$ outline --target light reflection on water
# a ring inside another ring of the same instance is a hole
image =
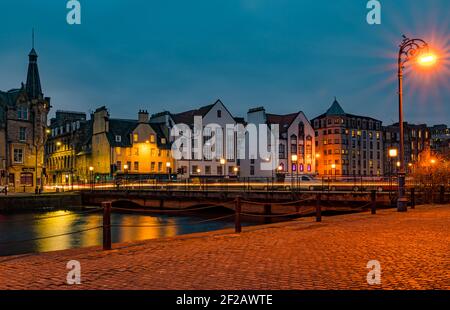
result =
[[[48,212],[4,215],[0,214],[0,256],[19,254],[60,250],[79,247],[97,246],[102,244],[102,228],[70,235],[66,235],[45,239],[23,242],[16,241],[33,239],[83,230],[102,225],[102,213],[95,213],[79,214],[75,211],[51,211]],[[215,217],[223,216],[225,214],[210,214],[206,217],[175,217],[164,215],[122,214],[113,213],[111,217],[111,225],[153,226],[151,227],[112,227],[112,239],[113,243],[159,238],[191,233],[209,231],[233,227],[232,218],[224,220],[203,223],[192,225],[192,223]],[[40,217],[61,216],[47,219],[39,219]],[[10,241],[14,243],[4,243]]]

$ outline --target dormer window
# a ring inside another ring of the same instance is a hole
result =
[[[166,139],[165,138],[161,138],[161,144],[166,144]]]
[[[155,135],[151,134],[153,135],[150,135],[150,141],[151,143],[155,143]]]
[[[116,135],[115,138],[115,142],[119,142],[120,144],[121,140],[122,140],[120,135]]]

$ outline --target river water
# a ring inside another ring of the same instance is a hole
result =
[[[65,234],[71,232],[75,232],[97,227],[102,225],[102,213],[85,213],[81,214],[77,211],[52,211],[48,212],[0,215],[0,256],[60,250],[81,247],[102,245],[102,228],[95,229],[79,233]],[[112,213],[111,220],[111,225],[122,225],[126,227],[112,227],[112,243],[125,242],[174,236],[198,232],[210,231],[233,227],[233,217],[216,221],[204,222],[206,220],[223,216],[228,214],[210,214],[203,216],[178,216]],[[62,235],[57,237],[45,238],[56,235]]]

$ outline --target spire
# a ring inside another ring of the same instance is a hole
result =
[[[329,115],[344,115],[345,113],[335,96],[334,101],[331,106],[327,111],[326,114]]]
[[[37,99],[42,97],[42,92],[39,74],[37,63],[38,56],[34,48],[34,29],[33,27],[32,36],[32,48],[29,54],[29,61],[27,77],[26,88],[27,93],[30,99]]]

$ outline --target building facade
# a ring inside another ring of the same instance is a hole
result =
[[[234,146],[236,141],[235,134],[229,141],[225,138],[216,147],[222,149],[216,153],[222,153],[221,158],[201,152],[200,157],[197,151],[203,145],[208,145],[208,142],[211,137],[211,133],[206,133],[205,128],[207,125],[214,124],[221,128],[222,132],[225,133],[227,125],[235,126],[237,122],[243,122],[243,120],[234,117],[219,99],[215,103],[195,109],[175,114],[168,112],[164,112],[152,115],[151,122],[163,122],[170,130],[176,125],[187,125],[193,133],[191,136],[192,141],[191,156],[184,156],[177,161],[177,173],[179,178],[184,179],[193,177],[212,178],[227,178],[239,176],[240,172],[239,162],[236,158],[236,154]],[[194,127],[195,116],[201,119],[202,126],[201,131],[202,140],[200,141],[195,138]],[[176,137],[171,137],[172,143]],[[226,158],[227,154],[232,155]],[[181,148],[179,152],[184,152]],[[228,148],[229,152],[225,152]]]
[[[283,115],[266,113],[264,107],[257,107],[249,110],[247,114],[247,123],[256,125],[259,131],[259,124],[267,124],[269,131],[273,125],[278,125],[279,132],[278,139],[278,160],[275,161],[270,158],[261,158],[261,156],[254,158],[249,157],[241,161],[242,176],[252,178],[273,178],[277,176],[278,178],[295,177],[299,175],[307,174],[311,175],[315,173],[315,158],[314,131],[310,123],[304,113],[300,111],[295,113]],[[272,150],[271,140],[269,137],[268,142],[268,150]],[[247,135],[246,144],[249,145],[249,137]],[[267,169],[267,165],[271,168]],[[251,155],[248,152],[247,156]],[[264,165],[266,163],[270,164]]]
[[[47,185],[63,185],[61,186],[83,183],[87,182],[88,170],[86,167],[90,166],[89,156],[90,154],[92,127],[92,122],[87,120],[86,114],[81,112],[65,111],[58,110],[55,117],[50,120],[48,137],[46,145],[46,163]]]
[[[46,140],[47,122],[47,118],[50,108],[50,98],[44,96],[42,91],[37,61],[38,57],[34,47],[29,54],[29,60],[26,84],[22,84],[19,89],[13,89],[6,92],[0,92],[0,149],[0,182],[4,185],[8,185],[10,191],[23,192],[33,192],[41,189],[45,182],[44,147]]]
[[[415,163],[420,160],[421,153],[425,150],[430,149],[431,136],[429,128],[424,124],[415,125],[404,122],[404,156],[406,172],[411,172],[412,166]],[[392,173],[397,173],[399,168],[397,163],[400,159],[399,157],[389,158],[389,150],[394,149],[399,150],[400,140],[400,135],[399,124],[395,122],[395,124],[383,127],[383,132],[385,144],[384,153],[385,163],[386,161],[385,170],[385,174]]]
[[[311,121],[315,131],[316,161],[316,168],[319,175],[326,176],[379,176],[383,175],[384,167],[382,122],[369,117],[349,114],[344,111],[336,99],[335,99],[330,108],[323,114],[315,118]]]
[[[450,158],[450,128],[448,128],[448,126],[444,124],[440,124],[429,128],[431,136],[431,142],[430,140],[431,148],[436,153],[440,154],[446,158]]]
[[[129,178],[141,178],[168,179],[176,167],[171,155],[170,148],[171,146],[168,133],[168,129],[163,123],[149,123],[149,113],[145,111],[139,111],[138,120],[112,119],[105,106],[97,109],[93,115],[92,126],[92,140],[91,163],[93,172],[98,179],[108,180],[116,176],[122,176],[126,175]]]

